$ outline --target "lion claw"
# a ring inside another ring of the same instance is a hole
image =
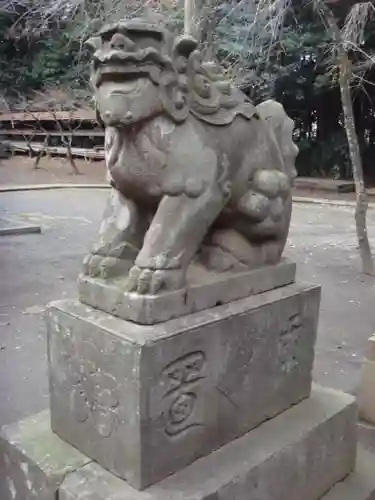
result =
[[[161,269],[141,268],[137,266],[133,266],[129,272],[128,279],[125,290],[128,292],[134,292],[143,295],[149,294],[150,295],[156,295],[161,290],[175,290],[181,288],[183,283],[183,274],[181,270],[172,269]]]
[[[94,278],[109,279],[126,272],[127,269],[129,269],[129,264],[124,260],[114,257],[105,257],[100,255],[92,254],[93,255],[86,256],[83,263],[83,272],[84,274]]]

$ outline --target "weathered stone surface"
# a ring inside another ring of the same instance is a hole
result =
[[[104,280],[81,275],[79,279],[79,295],[81,302],[119,317],[141,324],[153,324],[207,309],[239,299],[293,283],[295,279],[296,267],[294,263],[284,261],[276,265],[260,267],[251,271],[240,273],[222,273],[218,275],[213,273],[207,273],[204,268],[196,269],[190,280],[187,288],[155,295],[146,295],[124,291],[126,279]]]
[[[368,346],[365,360],[363,362],[361,379],[358,391],[358,401],[360,417],[364,420],[374,425],[375,425],[375,334],[368,340]]]
[[[321,500],[375,500],[375,455],[359,447],[355,469],[353,473],[348,476],[345,480],[339,483],[326,495]]]
[[[375,454],[375,426],[365,421],[360,420],[357,426],[357,430],[358,440],[362,447],[371,453]]]
[[[190,37],[173,38],[172,33],[145,21],[128,20],[104,29],[88,43],[94,50],[91,82],[94,90],[98,117],[106,128],[105,149],[109,178],[113,187],[98,235],[91,252],[84,261],[83,273],[92,277],[121,277],[128,292],[151,295],[186,288],[189,265],[197,262],[207,270],[219,273],[229,271],[244,272],[265,265],[279,263],[287,237],[292,207],[291,186],[296,173],[294,165],[298,149],[293,141],[293,122],[286,114],[282,105],[268,100],[257,107],[220,72],[220,67],[211,61],[203,61],[197,42]]]
[[[251,429],[309,395],[321,288],[294,284],[154,326],[143,326],[128,322],[78,303],[66,301],[54,304],[48,311],[48,334],[51,392],[51,414],[53,430],[104,467],[125,479],[136,488],[143,488],[165,477]]]
[[[243,500],[318,500],[336,483],[352,471],[355,462],[356,448],[356,406],[353,397],[327,389],[315,388],[310,398],[218,450],[142,492],[137,491],[96,464],[91,464],[68,476],[59,490],[59,500],[226,500],[230,499]],[[349,500],[362,500],[362,496],[352,496]],[[363,500],[370,500],[371,497],[363,497]]]
[[[56,500],[56,491],[66,475],[89,463],[91,460],[62,440],[50,430],[50,415],[47,410],[22,421],[3,427],[0,434],[0,500]]]
[[[4,227],[0,227],[0,236],[20,235],[25,234],[37,234],[41,233],[41,226],[33,225],[25,225],[18,224]],[[2,222],[0,218],[0,226]]]

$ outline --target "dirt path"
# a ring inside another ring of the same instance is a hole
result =
[[[26,156],[17,155],[9,159],[0,161],[0,185],[29,185],[58,183],[81,184],[93,184],[104,183],[106,179],[106,171],[104,161],[87,161],[80,159],[76,159],[76,163],[81,175],[72,174],[72,170],[70,164],[65,158],[55,157],[50,158],[46,157],[42,158],[37,170],[33,169],[34,160],[30,159]]]
[[[106,183],[106,167],[104,161],[87,161],[80,159],[76,159],[76,163],[81,175],[72,174],[72,170],[69,163],[65,158],[55,157],[45,157],[41,159],[38,170],[33,169],[34,160],[22,155],[18,155],[7,160],[0,160],[0,186],[17,186],[66,183],[69,184],[97,184]],[[312,188],[305,188],[295,187],[293,192],[295,196],[311,198],[354,201],[355,197],[355,193],[338,193],[337,190],[331,190],[327,189],[327,181],[323,179],[316,179],[311,184]],[[323,189],[319,189],[319,184],[322,184]],[[373,202],[375,197],[371,197]]]

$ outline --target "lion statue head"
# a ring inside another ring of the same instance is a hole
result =
[[[197,118],[213,125],[221,125],[231,123],[235,116],[239,114],[249,119],[255,114],[255,109],[245,96],[224,77],[218,65],[212,62],[204,62],[195,40],[189,36],[174,37],[169,31],[142,20],[131,20],[104,27],[96,36],[87,41],[87,45],[94,49],[91,80],[95,93],[98,118],[107,126],[132,126],[164,113],[177,123],[185,121],[190,113],[194,114]]]

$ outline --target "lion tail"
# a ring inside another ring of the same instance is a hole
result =
[[[261,118],[267,122],[273,132],[281,153],[283,159],[285,171],[291,181],[297,176],[297,172],[295,168],[295,161],[299,151],[293,140],[294,121],[286,114],[283,105],[273,100],[267,100],[256,106],[256,108]]]

